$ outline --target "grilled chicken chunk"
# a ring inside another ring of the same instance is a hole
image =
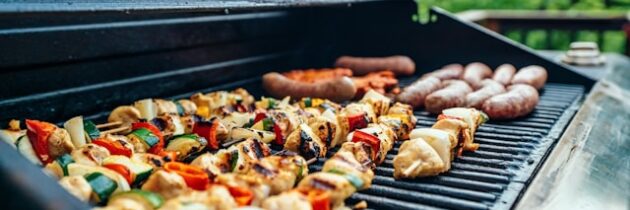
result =
[[[390,107],[391,101],[391,99],[379,93],[372,89],[367,92],[360,101],[361,102],[371,105],[375,115],[378,116],[383,115],[387,113]]]
[[[371,153],[372,153],[370,145],[367,144],[362,142],[347,142],[343,144],[342,144],[338,152],[346,151],[352,153],[357,161],[358,163],[371,169],[375,169],[375,165],[371,157]]]
[[[110,151],[105,148],[95,144],[89,143],[82,146],[77,149],[72,151],[71,155],[74,162],[80,164],[84,165],[99,166],[101,165],[103,160],[110,155]]]
[[[450,118],[462,120],[464,122],[469,126],[462,131],[464,132],[463,145],[463,151],[474,151],[480,146],[474,142],[474,136],[478,127],[489,119],[483,112],[473,108],[457,108],[453,108],[442,110],[442,114],[446,118]]]
[[[167,200],[164,204],[160,209],[177,210],[202,209],[213,210],[229,210],[234,209],[238,206],[235,201],[227,189],[223,186],[213,185],[214,186],[205,191],[188,191],[176,197]]]
[[[392,129],[387,126],[383,124],[369,124],[367,128],[357,130],[367,135],[371,135],[377,138],[379,142],[378,151],[371,151],[376,154],[373,159],[374,163],[378,165],[382,163],[385,159],[387,153],[391,150],[396,139],[396,135]],[[353,141],[356,130],[355,132],[351,132],[348,136],[348,141]]]
[[[309,175],[304,178],[297,186],[297,190],[304,191],[308,191],[312,189],[316,189],[326,191],[330,193],[330,201],[332,206],[342,205],[345,199],[347,198],[357,190],[348,179],[342,175],[334,173],[321,172],[317,172]]]
[[[91,193],[92,193],[92,188],[83,176],[66,176],[68,177],[64,177],[59,180],[59,184],[69,192],[80,200],[85,202],[89,201]]]
[[[438,154],[444,165],[443,169],[439,172],[445,172],[449,170],[451,165],[451,162],[454,157],[453,150],[456,145],[457,139],[458,138],[447,132],[438,129],[430,128],[419,128],[413,130],[410,135],[411,139],[421,138],[425,140]]]
[[[370,167],[359,163],[352,152],[347,150],[340,150],[334,155],[324,163],[322,171],[326,172],[335,173],[340,173],[349,176],[357,177],[361,179],[360,185],[358,188],[358,190],[366,189],[370,187],[374,174]]]
[[[444,170],[444,163],[440,158],[439,154],[422,138],[417,138],[404,142],[400,147],[398,153],[393,160],[394,172],[394,178],[398,179],[403,178],[412,178],[436,175]]]
[[[302,124],[288,136],[284,145],[284,149],[291,151],[301,154],[305,159],[308,159],[321,157],[325,157],[327,150],[326,144],[317,136],[309,126],[305,124]]]
[[[289,209],[312,210],[312,205],[308,200],[305,195],[297,191],[288,191],[290,192],[285,192],[278,195],[272,196],[266,199],[262,204],[262,208],[269,210],[284,210]]]
[[[316,136],[318,136],[321,141],[324,142],[326,148],[330,148],[334,140],[335,136],[337,132],[337,123],[334,121],[325,117],[313,117],[308,124]]]
[[[252,164],[265,157],[270,155],[271,151],[269,147],[265,143],[261,141],[256,139],[251,138],[247,140],[236,145],[234,145],[227,149],[232,155],[231,160],[231,164],[233,164],[233,172],[240,173],[245,173],[251,168]]]
[[[248,174],[249,175],[257,176],[262,178],[271,186],[271,196],[288,190],[294,187],[300,179],[308,174],[308,166],[304,158],[296,154],[285,154],[279,155],[275,155],[264,158],[252,168]]]
[[[409,132],[415,128],[416,122],[417,120],[413,114],[413,108],[409,105],[396,102],[389,110],[386,115],[382,115],[378,118],[378,122],[384,124],[388,126],[394,130],[399,140],[404,140],[409,139]]]
[[[264,182],[261,178],[244,174],[230,173],[225,173],[227,174],[222,174],[218,176],[214,180],[216,184],[227,186],[236,186],[245,187],[251,190],[254,196],[251,205],[254,206],[259,206],[262,204],[263,200],[270,196],[270,186]]]
[[[70,136],[66,129],[56,127],[56,129],[52,132],[48,138],[48,152],[52,159],[55,159],[62,155],[67,153],[71,153],[75,148],[73,144]]]
[[[214,154],[206,153],[201,155],[194,159],[190,164],[191,165],[201,168],[209,175],[211,179],[221,174],[227,173],[232,170],[231,161],[232,153],[227,150],[221,150]]]
[[[166,199],[175,198],[183,193],[187,190],[187,186],[183,178],[179,175],[175,173],[171,173],[161,170],[159,170],[149,176],[148,180],[142,185],[142,189],[154,192],[159,194]]]

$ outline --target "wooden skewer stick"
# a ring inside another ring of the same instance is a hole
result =
[[[128,126],[123,126],[121,127],[112,129],[100,132],[102,138],[102,136],[104,136],[108,134],[112,134],[124,131],[130,129],[130,127]]]
[[[101,129],[99,128],[104,128],[109,127],[121,125],[124,122],[120,121],[117,121],[113,122],[105,123],[97,125],[96,124],[96,128]]]
[[[318,159],[314,157],[306,161],[307,164],[310,165],[316,162],[317,160]]]

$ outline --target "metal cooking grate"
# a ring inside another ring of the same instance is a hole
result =
[[[393,170],[392,161],[401,143],[397,143],[387,156],[386,162],[376,168],[372,188],[355,193],[346,203],[351,205],[361,200],[367,201],[369,208],[378,209],[509,209],[515,202],[519,194],[532,176],[538,165],[558,138],[576,111],[584,91],[583,86],[559,84],[547,84],[541,94],[540,101],[533,113],[526,117],[510,121],[490,121],[481,126],[475,136],[475,140],[481,145],[476,152],[465,152],[462,157],[456,158],[449,172],[435,177],[412,180],[393,180]],[[436,116],[432,115],[425,111],[416,111],[414,115],[418,118],[417,127],[431,127],[435,122]],[[320,171],[325,160],[320,160],[309,167],[313,171]],[[401,84],[409,84],[410,81],[402,81]],[[329,155],[337,150],[333,149]]]
[[[367,200],[369,209],[394,209],[398,210],[413,209],[509,209],[515,202],[520,193],[528,183],[539,163],[562,133],[577,110],[584,91],[584,86],[552,83],[548,83],[542,91],[539,103],[533,113],[523,118],[509,121],[490,121],[479,127],[474,140],[481,145],[476,152],[465,152],[463,156],[455,159],[449,172],[433,177],[414,180],[394,180],[392,161],[401,143],[396,143],[385,162],[376,168],[375,175],[371,188],[355,193],[346,203],[351,205],[362,200]],[[171,99],[186,98],[198,91],[205,92],[233,89],[237,87],[245,88],[258,98],[264,94],[260,86],[260,78],[255,78],[170,97]],[[436,117],[423,110],[414,112],[418,120],[417,127],[431,127],[435,122]],[[322,159],[308,167],[312,172],[320,171],[325,159]],[[104,121],[109,112],[105,112],[87,117],[88,119]],[[415,79],[407,78],[400,81],[401,86],[409,84]],[[328,152],[328,158],[338,150],[334,148]]]

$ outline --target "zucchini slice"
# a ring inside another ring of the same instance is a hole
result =
[[[107,200],[112,193],[118,188],[117,183],[103,174],[99,172],[94,172],[85,175],[84,177],[92,189],[92,194],[93,200],[97,203],[101,203]]]
[[[133,160],[125,156],[119,155],[114,155],[106,157],[103,161],[103,165],[110,164],[119,164],[125,166],[132,174],[133,185],[135,186],[148,178],[153,170],[152,166],[146,163]]]
[[[165,147],[165,151],[170,151],[177,152],[178,160],[182,160],[189,156],[189,155],[194,154],[201,152],[205,148],[207,144],[207,140],[195,134],[185,134],[183,135],[175,136],[174,139],[170,140],[166,148]]]
[[[70,163],[67,167],[69,176],[84,176],[96,172],[98,172],[106,176],[116,182],[117,186],[115,192],[120,192],[129,191],[130,187],[125,178],[121,175],[116,172],[109,169],[97,166],[91,166],[74,163]]]

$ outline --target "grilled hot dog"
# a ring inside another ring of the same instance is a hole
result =
[[[460,79],[464,71],[464,69],[462,65],[458,64],[451,64],[445,66],[438,70],[428,73],[425,74],[420,78],[435,77],[441,80]]]
[[[406,56],[396,55],[397,56],[381,57],[359,57],[343,56],[338,58],[335,63],[335,66],[338,67],[348,68],[352,70],[355,76],[365,75],[372,72],[384,70],[389,70],[393,71],[397,75],[412,75],[415,71],[415,64],[412,59]]]
[[[264,75],[262,79],[263,81],[263,88],[274,97],[281,98],[286,96],[290,96],[294,98],[311,97],[320,98],[324,98],[339,102],[352,99],[354,96],[357,90],[351,79],[347,77],[341,77],[333,79],[325,80],[312,83],[301,82],[289,79],[281,74],[275,72],[271,72]]]
[[[464,73],[462,77],[462,79],[469,83],[474,89],[478,89],[482,87],[482,83],[481,85],[482,80],[491,76],[492,76],[492,70],[486,65],[482,63],[478,62],[468,64],[465,68]]]
[[[492,79],[505,86],[509,85],[516,71],[515,67],[513,65],[509,64],[504,64],[500,66],[494,71],[494,74],[492,78]]]
[[[510,119],[527,115],[529,113],[533,110],[538,102],[539,98],[537,90],[530,85],[520,84],[516,84],[508,87],[508,92],[491,97],[484,102],[482,106],[483,111],[492,119]]]
[[[466,107],[473,107],[479,109],[481,109],[484,101],[491,97],[505,92],[506,91],[504,86],[498,82],[490,79],[486,79],[482,81],[483,87],[471,93],[466,96]]]
[[[404,88],[402,92],[398,95],[396,99],[401,102],[408,104],[415,108],[424,106],[425,99],[427,95],[440,88],[441,83],[439,79],[434,77],[429,77],[422,79],[422,78],[416,81],[410,85]]]
[[[547,72],[543,67],[535,65],[531,65],[523,68],[518,71],[514,76],[511,82],[513,84],[527,84],[537,89],[541,89],[544,85],[548,77]]]
[[[472,88],[465,82],[460,80],[447,80],[442,83],[443,88],[432,93],[427,96],[425,100],[425,106],[427,111],[435,114],[439,114],[444,109],[454,107],[460,107],[466,105],[466,95],[472,92]]]

